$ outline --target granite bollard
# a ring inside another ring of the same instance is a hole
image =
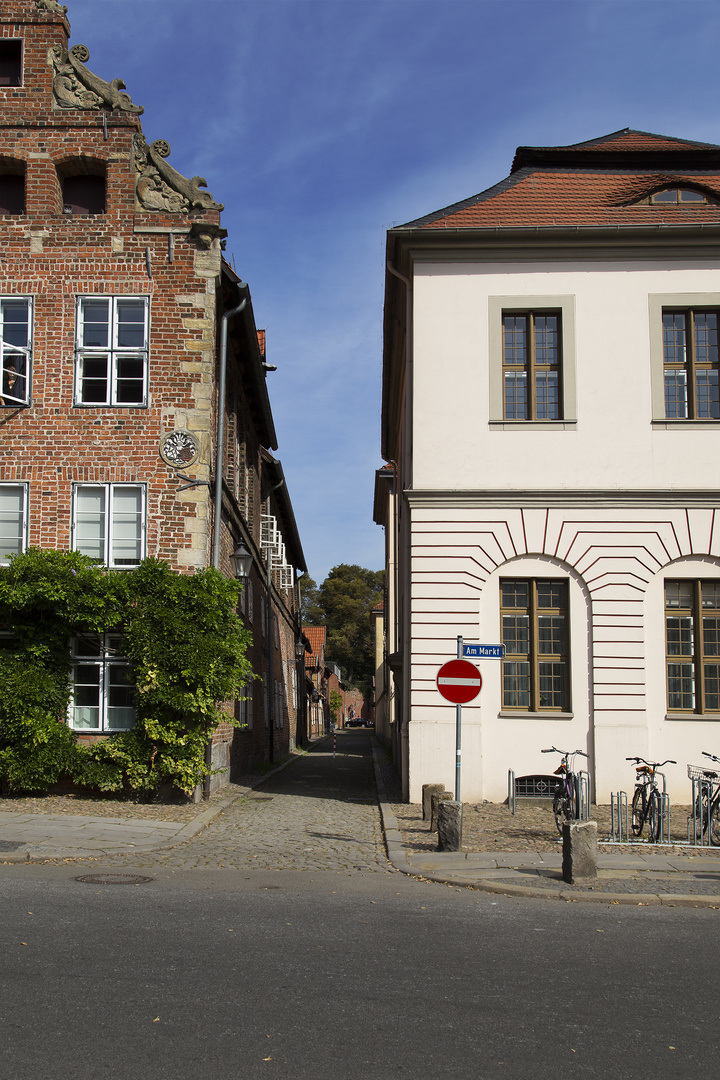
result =
[[[431,820],[432,812],[431,798],[434,793],[440,792],[445,790],[444,784],[429,783],[422,786],[422,812],[423,820]]]
[[[438,851],[456,852],[462,850],[462,830],[463,808],[462,802],[451,799],[438,802]]]
[[[438,806],[441,801],[453,800],[453,793],[445,791],[441,791],[432,793],[431,800],[431,809],[430,832],[437,832],[438,812]]]
[[[582,884],[595,880],[597,876],[597,823],[592,821],[563,823],[562,835],[563,845],[562,874],[564,882],[571,884]]]

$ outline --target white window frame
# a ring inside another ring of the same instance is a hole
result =
[[[24,482],[12,482],[0,482],[0,492],[4,489],[14,489],[19,491],[21,495],[20,526],[20,533],[18,538],[20,542],[20,552],[9,552],[5,556],[0,549],[0,565],[9,565],[9,554],[20,554],[26,550],[28,538],[28,519],[29,485]],[[5,523],[0,516],[0,545],[8,537],[1,535],[4,531]],[[0,514],[5,513],[0,510]]]
[[[91,489],[104,491],[103,557],[101,561],[102,565],[118,569],[134,569],[146,556],[146,533],[147,493],[145,484],[111,483],[102,484],[86,483],[74,483],[72,494],[72,533],[71,544],[72,550],[82,551],[77,539],[78,511],[78,495],[81,489]],[[140,522],[140,555],[137,562],[115,562],[111,559],[115,538],[115,516],[113,510],[114,493],[122,489],[131,489],[140,492],[141,499]]]
[[[135,408],[146,407],[148,402],[149,336],[149,296],[92,294],[76,297],[75,365],[75,388],[74,405],[90,408],[114,407],[123,408]],[[144,346],[140,348],[120,346],[117,341],[119,325],[118,304],[129,301],[143,302],[144,307]],[[105,300],[108,305],[108,343],[105,347],[85,345],[83,313],[85,303],[97,303]],[[142,394],[134,401],[118,401],[118,362],[125,357],[143,360]],[[105,360],[105,372],[106,392],[104,401],[83,401],[83,379],[84,363],[86,359]]]
[[[0,296],[0,407],[15,408],[29,405],[31,400],[32,339],[33,325],[33,299],[28,296]],[[11,305],[18,305],[23,303],[27,304],[27,345],[23,346],[14,345],[5,341],[5,307]],[[24,386],[17,389],[15,385],[18,376],[24,380]]]
[[[71,639],[72,681],[72,692],[68,715],[69,725],[74,731],[95,734],[99,733],[106,734],[130,730],[137,718],[136,710],[132,706],[133,720],[132,725],[111,726],[110,699],[112,685],[118,685],[111,682],[110,675],[113,669],[123,668],[129,670],[127,658],[117,652],[116,647],[122,636],[116,632],[103,634],[88,633]],[[76,710],[89,706],[76,705],[76,691],[83,686],[95,687],[95,683],[82,683],[77,680],[77,670],[81,667],[93,667],[98,669],[98,705],[99,723],[93,727],[76,724]],[[87,639],[98,640],[98,654],[82,655],[82,648],[78,643]]]

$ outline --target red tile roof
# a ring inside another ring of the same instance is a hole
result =
[[[720,223],[720,147],[628,130],[587,142],[565,147],[538,148],[518,147],[511,175],[487,191],[405,226],[426,229],[455,229],[554,226],[603,226]],[[717,203],[636,205],[657,189],[670,186],[692,187],[716,199]]]
[[[306,652],[305,657],[305,667],[315,667],[322,662],[324,663],[324,657],[321,658],[321,653],[326,641],[326,626],[303,626],[302,631],[310,644],[312,651],[310,655]]]

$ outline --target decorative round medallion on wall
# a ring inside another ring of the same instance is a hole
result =
[[[159,450],[161,456],[166,463],[177,469],[184,469],[189,467],[197,461],[200,450],[199,442],[194,435],[189,432],[181,430],[176,430],[165,434],[161,439]]]

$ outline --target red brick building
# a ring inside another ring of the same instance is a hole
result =
[[[146,556],[158,556],[183,573],[214,565],[231,574],[230,554],[241,541],[254,558],[243,613],[254,632],[252,663],[261,680],[252,687],[251,701],[234,706],[247,726],[233,737],[230,726],[216,735],[214,765],[241,773],[259,757],[273,756],[296,739],[292,686],[299,627],[296,571],[306,568],[281,465],[270,454],[277,446],[267,390],[264,334],[256,329],[249,289],[222,259],[221,209],[200,177],[187,179],[169,164],[170,147],[160,139],[149,146],[142,135],[139,107],[116,78],[106,82],[88,69],[89,51],[82,45],[70,46],[67,13],[55,0],[7,0],[0,15],[0,319],[0,559],[34,546],[61,550],[76,549],[114,568],[131,568]],[[103,666],[106,643],[98,642],[98,688],[91,705],[74,705],[69,722],[87,739],[130,726],[132,715],[112,705],[112,679]]]

